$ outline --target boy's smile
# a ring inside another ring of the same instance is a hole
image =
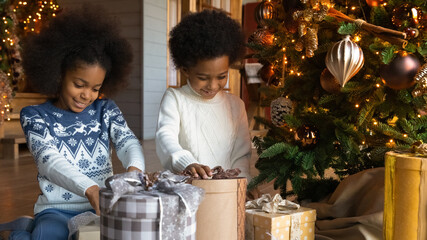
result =
[[[100,89],[105,78],[106,71],[98,64],[90,65],[82,64],[74,70],[67,71],[62,82],[62,86],[58,100],[55,102],[55,106],[62,109],[72,111],[77,113],[82,111],[94,101],[98,98]]]
[[[213,59],[201,60],[193,67],[183,69],[184,73],[187,77],[192,89],[202,96],[205,99],[211,99],[215,97],[215,95],[223,89],[227,83],[229,67],[229,60],[228,56],[222,56]]]

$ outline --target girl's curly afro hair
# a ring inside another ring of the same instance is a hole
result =
[[[131,70],[132,54],[131,47],[127,40],[120,36],[118,27],[113,20],[107,17],[108,14],[98,6],[86,5],[79,9],[64,11],[55,18],[50,21],[48,25],[41,29],[38,35],[29,36],[23,44],[23,66],[26,78],[31,87],[40,93],[52,96],[57,97],[60,91],[62,80],[66,72],[78,68],[79,66],[86,65],[98,64],[106,70],[106,75],[102,86],[100,92],[106,95],[111,95],[127,85],[127,78]]]
[[[195,66],[199,60],[207,60],[223,56],[228,56],[230,64],[234,63],[242,57],[244,53],[244,36],[240,24],[226,15],[224,12],[216,10],[205,10],[198,13],[192,13],[183,18],[182,21],[173,28],[170,33],[169,45],[172,59],[177,68],[187,68]]]

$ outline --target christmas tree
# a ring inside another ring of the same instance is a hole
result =
[[[256,118],[270,129],[265,137],[253,138],[260,156],[255,166],[261,172],[249,184],[250,189],[261,183],[274,181],[274,187],[281,189],[282,195],[295,194],[301,199],[318,200],[335,189],[339,181],[324,176],[325,170],[332,168],[340,179],[368,168],[384,166],[384,153],[391,150],[407,149],[427,141],[427,118],[424,114],[427,97],[427,83],[425,58],[427,54],[427,3],[423,0],[404,1],[400,0],[368,0],[364,1],[348,0],[292,0],[274,1],[261,1],[254,12],[259,27],[249,38],[248,45],[256,59],[263,65],[258,74],[267,83],[260,88],[261,106],[271,107],[271,119]],[[293,190],[286,192],[286,184],[290,180]]]
[[[21,64],[21,49],[22,39],[29,34],[38,33],[42,25],[45,24],[60,11],[59,6],[54,0],[46,1],[29,1],[7,0],[0,0],[1,21],[0,24],[0,37],[2,41],[0,41],[0,124],[3,120],[8,118],[8,113],[10,110],[10,103],[16,91],[25,91],[27,87],[25,81],[23,71]]]

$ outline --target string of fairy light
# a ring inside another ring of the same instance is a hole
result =
[[[23,22],[26,26],[25,25],[24,30],[29,31],[36,31],[37,29],[30,25],[33,23],[37,23],[37,22],[42,20],[42,16],[45,15],[49,15],[55,18],[56,14],[56,11],[60,10],[59,9],[59,5],[55,3],[52,1],[38,1],[38,5],[39,5],[38,11],[34,12],[33,14],[29,14]],[[17,12],[19,9],[24,7],[28,5],[28,1],[19,1],[18,3],[12,11]]]
[[[265,34],[262,40],[265,45],[273,45],[280,46],[283,57],[276,60],[271,64],[270,71],[274,73],[281,70],[281,79],[275,87],[283,87],[286,74],[289,75],[293,75],[299,77],[303,76],[303,72],[299,71],[297,66],[288,61],[287,52],[287,48],[281,45],[282,40],[277,38],[281,35],[276,36],[273,32],[272,34]],[[365,14],[361,6],[351,5],[346,0],[345,7],[347,14],[351,14],[361,10],[365,19],[366,18]],[[367,4],[372,7],[382,6],[386,7],[388,3],[383,0],[366,0]],[[265,8],[261,14],[263,19],[272,19],[274,15],[273,13],[274,9],[272,8]],[[352,40],[356,43],[362,42],[362,34],[359,32],[352,36]],[[386,86],[384,80],[380,81],[377,78],[374,88],[381,88]],[[413,20],[417,22],[419,17],[416,9],[412,7],[411,11]],[[320,0],[321,4],[325,5],[329,8],[333,8],[334,4],[327,0]],[[357,109],[361,109],[363,105],[363,101],[361,102],[355,102],[353,106]],[[395,145],[395,141],[392,137],[386,144],[387,146],[392,147]],[[376,119],[372,119],[371,128],[378,127],[379,123]],[[297,44],[297,39],[293,38],[298,34],[292,34],[291,44]],[[319,11],[319,1],[317,4],[313,4],[312,8]],[[310,55],[301,54],[301,60],[304,61]],[[363,77],[366,79],[373,79],[375,78],[368,74]],[[381,52],[377,51],[372,52],[379,57],[381,56]],[[403,133],[402,135],[403,139],[408,137],[408,133]],[[371,136],[373,132],[368,127],[367,131]],[[367,98],[365,100],[367,104],[371,100]],[[421,113],[416,116],[421,119]],[[363,140],[361,144],[365,145],[365,140]],[[273,1],[267,0],[268,4]]]
[[[55,17],[60,10],[59,5],[54,0],[46,1],[16,1],[11,0],[5,2],[3,7],[4,11],[0,23],[0,36],[2,40],[2,44],[0,44],[0,61],[1,65],[0,76],[0,88],[1,92],[0,97],[0,125],[5,120],[10,120],[9,114],[11,110],[10,102],[18,88],[17,83],[22,80],[23,72],[21,64],[20,49],[19,43],[20,39],[28,33],[38,33],[42,25],[48,20],[53,17]]]

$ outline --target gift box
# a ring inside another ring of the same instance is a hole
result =
[[[405,153],[387,152],[385,158],[385,192],[384,215],[384,220],[383,229],[384,239],[390,240],[407,239],[421,240],[427,239],[427,179],[426,175],[427,165],[427,158],[413,153]]]
[[[247,182],[246,178],[236,178],[232,179],[221,179],[199,180],[193,180],[192,185],[205,189],[205,198],[199,206],[196,216],[197,220],[197,231],[196,233],[197,239],[210,240],[226,239],[229,240],[245,240],[245,235],[244,230],[246,188]]]
[[[114,175],[106,179],[105,184],[106,188],[101,189],[99,194],[101,217],[100,215],[101,235],[101,239],[124,239],[147,240],[151,239],[174,240],[190,240],[195,239],[196,229],[196,222],[195,217],[198,207],[204,196],[204,190],[184,182],[188,180],[187,176],[176,175],[167,170],[162,172],[147,174],[135,171]]]
[[[113,198],[113,191],[103,188],[100,192],[100,204],[101,216],[100,220],[101,230],[101,239],[166,239],[160,235],[162,226],[160,225],[161,211],[165,211],[166,205],[169,212],[164,213],[171,217],[162,221],[174,221],[180,217],[180,210],[179,196],[160,192],[141,192],[130,194],[124,194],[118,199],[113,208],[109,210],[110,203]],[[174,229],[181,233],[185,232],[185,239],[195,239],[196,225],[195,216],[193,215],[185,218],[185,229]]]
[[[77,240],[89,240],[100,239],[100,226],[99,222],[97,223],[92,223],[85,226],[80,227],[78,231],[75,234],[74,239]]]
[[[256,209],[246,209],[246,231],[247,233],[246,240],[267,240],[271,239],[290,240],[314,240],[316,213],[317,212],[313,209],[301,207],[296,210],[281,211],[278,213],[269,213]]]

